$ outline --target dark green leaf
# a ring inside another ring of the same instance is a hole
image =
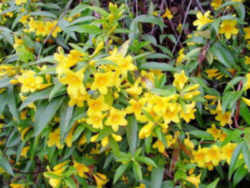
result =
[[[114,185],[120,177],[121,177],[128,167],[129,165],[129,163],[125,164],[123,164],[118,167],[115,173],[113,183]]]
[[[152,170],[152,172],[151,177],[150,188],[161,188],[163,179],[164,168],[160,167],[158,168],[156,168]]]
[[[137,136],[137,131],[138,127],[137,122],[134,116],[129,116],[128,119],[128,125],[126,130],[128,143],[129,145],[130,152],[133,154],[136,150]]]

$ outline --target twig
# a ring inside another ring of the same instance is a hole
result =
[[[73,0],[72,0],[68,1],[68,2],[65,7],[64,10],[59,17],[57,24],[54,26],[49,34],[45,39],[43,42],[43,45],[45,45],[48,40],[51,36],[52,34],[55,30],[58,25],[60,20],[64,17],[69,9],[71,4],[72,4]],[[42,45],[41,48],[40,47],[37,59],[38,61],[40,58],[41,53],[42,49]]]
[[[188,6],[183,20],[182,27],[185,25],[188,14],[192,3],[192,0],[190,0]],[[182,36],[183,31],[183,27],[178,37],[174,47],[172,50],[172,53],[174,53],[179,42]]]
[[[239,128],[238,119],[239,119],[240,107],[240,99],[239,99],[236,104],[236,109],[234,119],[234,124],[236,128]],[[237,91],[240,91],[242,87],[243,84],[242,81],[240,81],[237,88]]]
[[[196,2],[199,8],[202,12],[203,13],[204,13],[204,9],[203,9],[199,0],[196,0]]]

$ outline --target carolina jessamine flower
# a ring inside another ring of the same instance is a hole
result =
[[[250,26],[248,27],[246,27],[243,29],[245,33],[245,39],[248,40],[250,39]]]
[[[173,85],[179,90],[183,89],[184,86],[188,80],[188,78],[185,74],[184,70],[183,70],[179,73],[175,73],[174,76],[174,80]]]
[[[173,122],[178,123],[180,120],[180,113],[182,109],[181,110],[181,106],[180,104],[175,102],[171,102],[171,103],[169,102],[166,106],[166,107],[165,111],[163,115],[163,119],[165,124],[170,124],[168,123]]]
[[[25,188],[25,185],[23,184],[11,183],[10,186],[10,188]]]
[[[228,164],[230,164],[231,158],[234,151],[237,146],[237,144],[233,143],[229,143],[225,145],[222,147],[222,156],[223,160],[226,160]]]
[[[204,15],[199,11],[196,16],[197,16],[197,20],[194,21],[193,25],[198,27],[196,28],[199,30],[204,26],[207,24],[211,23],[212,21],[213,23],[213,19],[210,19],[211,15],[210,17],[210,11],[205,12]]]
[[[93,128],[99,129],[103,129],[103,121],[105,114],[101,113],[103,112],[98,111],[94,112],[89,112],[88,110],[88,117],[86,122],[91,125],[93,126]]]
[[[48,87],[52,84],[48,83],[44,83],[44,81],[43,77],[39,76],[37,76],[35,72],[31,70],[23,70],[22,73],[22,75],[18,76],[17,79],[18,82],[21,83],[21,92],[25,93],[28,92],[34,92],[34,91],[43,89]]]
[[[154,124],[151,122],[149,122],[141,128],[139,132],[139,138],[142,139],[149,137],[152,133],[153,127],[154,129]]]
[[[48,146],[50,147],[55,146],[59,149],[62,149],[63,148],[63,144],[61,144],[60,139],[60,129],[58,128],[56,129],[52,132],[49,133],[49,138],[47,142]]]
[[[163,143],[159,140],[158,140],[153,144],[153,148],[158,149],[159,152],[161,153],[165,153],[165,147]]]
[[[195,106],[195,102],[190,103],[192,104],[186,104],[184,105],[184,109],[182,109],[180,113],[180,117],[184,119],[186,123],[188,123],[193,119],[195,119],[195,115],[194,114],[196,111]]]
[[[243,97],[241,98],[243,102],[249,106],[250,106],[250,99]]]
[[[216,116],[215,119],[220,122],[221,126],[226,126],[224,125],[229,124],[229,126],[232,122],[231,117],[231,113],[230,111],[226,112],[223,112],[222,109],[220,101],[219,101],[215,111]]]
[[[107,179],[106,175],[99,173],[97,173],[93,175],[97,185],[97,188],[102,188],[104,184],[105,185],[108,181],[108,177]]]
[[[250,73],[247,73],[245,77],[246,77],[246,83],[244,85],[244,89],[246,90],[250,89]]]
[[[227,39],[230,39],[232,35],[236,35],[238,32],[239,31],[236,26],[237,24],[237,20],[223,20],[220,26],[219,31],[220,34],[224,34]]]
[[[219,8],[221,6],[222,2],[222,0],[213,0],[211,4],[211,5],[215,10]]]
[[[23,148],[21,152],[21,156],[25,158],[27,157],[27,154],[29,150],[30,146],[27,146],[23,147]]]
[[[186,177],[186,180],[194,185],[195,185],[196,188],[198,188],[200,183],[200,178],[201,174],[197,175],[199,176],[191,175]]]
[[[106,93],[107,95],[108,89],[108,88],[114,85],[114,73],[112,72],[108,72],[106,73],[95,73],[94,78],[94,83],[92,85],[91,89],[94,90],[99,90],[101,94],[105,95]]]
[[[250,57],[249,56],[245,56],[245,64],[250,65]]]
[[[178,65],[182,63],[185,58],[184,49],[185,48],[183,48],[179,50],[177,59],[176,60],[176,64]]]
[[[92,98],[87,99],[88,107],[89,107],[88,109],[88,113],[92,113],[93,111],[93,113],[102,112],[108,110],[110,107],[105,103],[104,98],[103,96],[99,96],[99,97],[95,99],[90,99]]]
[[[54,188],[58,187],[61,183],[63,178],[61,178],[60,175],[64,172],[67,167],[67,163],[69,162],[66,161],[61,163],[60,163],[55,166],[54,166],[52,170],[48,167],[47,168],[47,172],[44,173],[44,176],[49,179],[49,184]],[[49,174],[52,174],[56,176],[59,176],[58,178],[51,177]]]
[[[21,5],[26,3],[28,1],[26,0],[14,0],[16,1],[16,5]]]
[[[111,126],[114,131],[117,132],[119,128],[119,126],[126,126],[127,124],[127,120],[125,119],[126,113],[124,110],[117,110],[119,109],[112,108],[109,113],[108,117],[105,123],[109,126]]]
[[[210,163],[211,161],[213,165],[216,166],[219,164],[222,158],[221,156],[221,152],[220,148],[216,145],[212,145],[212,147],[208,148],[207,152],[206,156],[207,154],[207,159]]]
[[[173,17],[173,16],[170,10],[169,11],[168,7],[162,16],[162,18],[168,18],[170,21]]]
[[[81,163],[79,163],[76,161],[74,161],[74,165],[73,165],[75,169],[76,169],[79,176],[84,178],[87,177],[85,173],[89,172],[89,168],[85,165]]]

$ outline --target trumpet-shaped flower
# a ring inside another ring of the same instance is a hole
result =
[[[193,26],[197,26],[198,30],[199,30],[204,26],[207,24],[211,23],[212,21],[213,23],[213,20],[209,18],[211,17],[210,15],[210,11],[205,12],[205,14],[203,14],[199,11],[196,16],[197,16],[197,20],[195,20],[193,24],[195,25]]]
[[[179,90],[183,89],[184,86],[188,80],[188,76],[187,78],[183,69],[180,73],[175,73],[174,76],[174,80],[173,85]]]
[[[127,120],[125,119],[126,113],[125,111],[116,109],[114,108],[112,108],[109,113],[108,117],[106,121],[106,123],[109,127],[110,125],[114,131],[117,132],[119,128],[119,126],[126,126],[127,124]]]
[[[230,39],[232,35],[236,35],[238,32],[239,31],[236,26],[237,24],[237,20],[226,20],[222,21],[222,22],[220,26],[219,32],[220,34],[224,34],[227,39]]]

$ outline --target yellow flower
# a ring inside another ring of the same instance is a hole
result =
[[[78,143],[79,146],[81,146],[85,144],[86,142],[87,144],[87,139],[85,135],[86,134],[83,134],[80,139]]]
[[[167,124],[171,122],[171,121],[177,123],[181,120],[180,119],[179,115],[181,111],[181,105],[179,103],[175,103],[171,102],[173,103],[168,103],[166,107],[165,112],[163,115],[164,123]]]
[[[109,72],[105,73],[96,73],[94,76],[94,82],[91,88],[93,90],[99,90],[101,94],[106,95],[108,91],[108,87],[109,87],[113,86],[114,78],[113,80],[114,76],[114,73],[112,72]]]
[[[168,18],[170,21],[173,17],[173,16],[170,10],[168,9],[167,8],[165,12],[162,16],[162,18]]]
[[[140,183],[140,185],[135,188],[146,188],[145,184]]]
[[[10,186],[10,188],[25,188],[25,185],[23,184],[19,184],[11,183]]]
[[[179,49],[177,60],[176,58],[176,64],[178,65],[182,63],[185,58],[184,49],[183,47],[180,51]]]
[[[62,149],[63,148],[63,144],[61,144],[60,139],[60,129],[58,128],[56,129],[52,132],[49,133],[49,138],[47,142],[48,146],[50,147],[55,146],[59,149]]]
[[[120,125],[121,126],[126,126],[127,124],[127,120],[125,119],[126,113],[125,111],[116,109],[114,108],[113,107],[110,111],[110,112],[106,121],[106,123],[108,126],[112,126],[112,128],[116,133],[118,130]]]
[[[196,112],[195,106],[195,102],[190,103],[192,104],[185,104],[184,107],[184,111],[183,109],[180,113],[180,117],[184,119],[186,123],[188,123],[193,119],[195,119],[194,113]]]
[[[241,98],[243,102],[249,106],[250,106],[250,99],[243,97]]]
[[[46,88],[52,84],[48,83],[43,83],[44,81],[42,77],[40,76],[36,76],[34,71],[30,70],[24,70],[23,72],[22,70],[22,75],[18,76],[17,79],[20,84],[21,82],[21,92],[33,92],[37,90],[40,90]]]
[[[26,158],[27,157],[27,153],[29,150],[30,146],[27,146],[23,147],[23,148],[21,152],[21,156]]]
[[[247,73],[246,76],[246,83],[244,85],[244,89],[247,90],[250,88],[250,73]]]
[[[195,185],[196,188],[198,188],[200,183],[200,178],[201,174],[197,176],[193,175],[191,175],[186,177],[186,180],[194,185]]]
[[[198,27],[197,28],[199,31],[203,26],[212,22],[214,21],[211,19],[210,18],[210,11],[205,12],[204,16],[200,11],[199,11],[196,16],[197,16],[197,20],[194,21],[193,25]]]
[[[214,9],[218,9],[221,5],[222,4],[222,0],[213,0],[211,4],[211,5]]]
[[[213,147],[208,148],[207,152],[206,156],[207,154],[207,158],[210,163],[211,161],[213,165],[216,166],[218,165],[221,160],[222,156],[221,158],[221,152],[220,148],[216,145],[211,146]]]
[[[250,39],[250,26],[246,27],[243,29],[245,33],[245,39],[248,40]]]
[[[213,79],[214,78],[219,79],[223,77],[223,74],[220,73],[219,70],[214,68],[215,69],[208,69],[204,72],[206,72],[208,76],[208,78]]]
[[[139,134],[139,138],[142,139],[146,138],[152,135],[152,131],[154,127],[154,124],[151,122],[148,123],[141,128]]]
[[[19,5],[24,4],[28,1],[26,0],[16,0],[16,5]]]
[[[231,112],[227,111],[229,112],[224,112],[223,114],[222,109],[220,101],[219,100],[215,113],[217,113],[216,117],[214,118],[218,121],[219,121],[222,126],[225,126],[226,124],[230,124],[232,123],[231,116]]]
[[[229,143],[225,145],[222,147],[222,156],[223,160],[226,160],[228,164],[230,164],[231,158],[234,151],[237,146],[237,144],[233,143]]]
[[[99,173],[97,173],[93,175],[95,179],[97,186],[97,188],[102,188],[104,184],[105,185],[108,181],[108,180],[106,176],[106,175]]]
[[[90,98],[87,100],[89,108],[88,109],[88,113],[92,113],[101,112],[105,111],[109,109],[109,106],[105,103],[104,98],[103,96],[100,96],[96,99],[92,99]]]
[[[55,167],[54,166],[52,171],[48,166],[47,169],[48,171],[44,173],[44,176],[48,178],[49,178],[49,183],[53,188],[57,188],[61,183],[62,179],[62,177],[59,176],[63,174],[62,173],[66,170],[65,169],[68,167],[66,166],[68,162],[66,161],[58,164]],[[53,178],[48,174],[52,174],[60,177],[58,177],[59,178]]]
[[[183,69],[180,73],[175,73],[174,76],[174,80],[173,84],[178,90],[182,90],[185,84],[188,80],[188,76],[187,78]]]
[[[76,104],[80,107],[83,106],[83,101],[87,100],[86,99],[87,93],[83,84],[84,73],[80,70],[76,72],[75,72],[69,70],[65,75],[65,76],[59,79],[61,83],[69,85],[67,87],[67,92],[70,97],[70,100],[69,105],[72,106]]]
[[[202,148],[197,149],[199,150],[193,152],[193,159],[192,161],[196,163],[197,163],[198,166],[202,168],[206,166],[205,165],[208,160],[207,157],[208,159],[207,153],[207,149],[205,148],[206,149]]]
[[[230,39],[232,35],[236,35],[238,33],[238,29],[236,27],[237,24],[237,20],[223,20],[220,26],[219,31],[220,34],[224,34],[227,39]]]
[[[158,149],[159,152],[161,153],[165,153],[165,147],[163,143],[159,140],[158,140],[153,144],[153,148]]]
[[[74,124],[67,135],[66,140],[65,138],[65,142],[68,147],[72,147],[72,143],[73,139],[72,141],[73,137],[73,134],[77,125],[78,124]]]
[[[245,64],[250,65],[250,57],[248,56],[246,56],[245,59]]]
[[[91,125],[94,127],[92,128],[99,129],[103,129],[103,120],[105,115],[101,112],[100,111],[92,112],[90,113],[88,110],[88,117],[86,122]]]
[[[89,168],[85,165],[77,162],[77,161],[72,162],[75,164],[73,165],[75,169],[76,169],[79,176],[85,178],[87,177],[85,173],[89,172]]]

